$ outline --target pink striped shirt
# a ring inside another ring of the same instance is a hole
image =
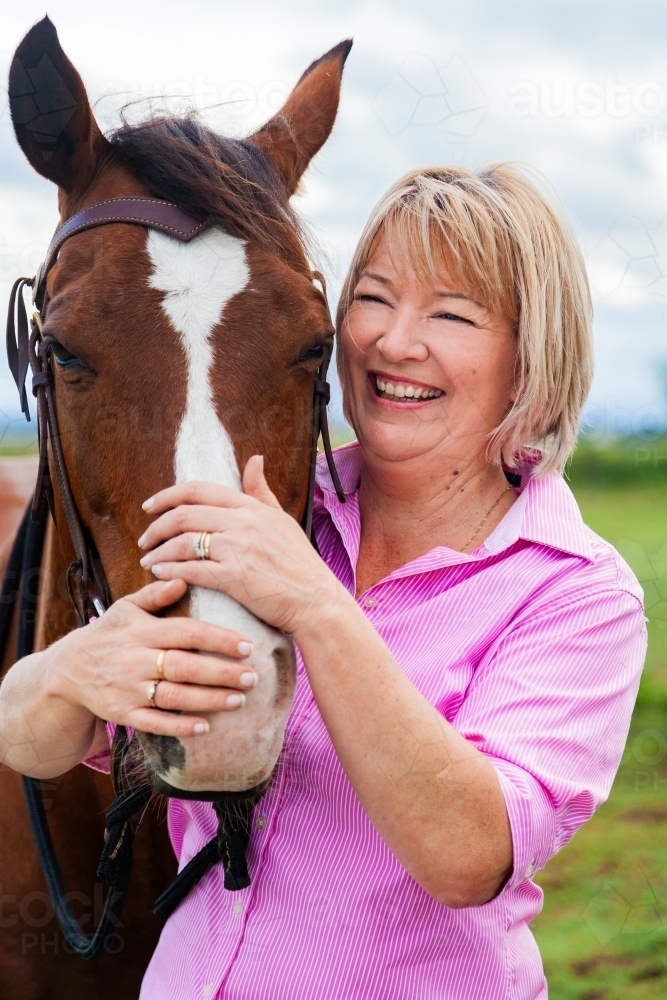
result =
[[[500,894],[486,905],[455,910],[435,901],[401,868],[369,821],[343,771],[315,703],[302,663],[282,760],[272,786],[255,810],[249,857],[252,885],[239,893],[225,891],[219,867],[209,873],[168,921],[144,979],[140,1000],[527,1000],[548,995],[540,956],[527,924],[541,909],[542,892],[530,879],[591,815],[608,794],[623,751],[645,651],[646,638],[641,588],[616,551],[583,524],[574,497],[559,474],[528,482],[514,505],[483,545],[469,556],[440,546],[387,576],[359,598],[359,603],[415,687],[496,766],[505,798],[513,836],[514,872]],[[318,472],[316,531],[321,555],[343,584],[353,592],[360,528],[357,492],[362,453],[355,444],[336,453],[348,503],[338,503],[325,465]],[[216,833],[216,824],[210,803],[171,800],[169,808],[170,833],[181,867]]]

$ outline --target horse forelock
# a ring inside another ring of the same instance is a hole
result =
[[[221,227],[231,234],[277,251],[300,269],[306,264],[308,241],[298,216],[291,207],[284,180],[261,149],[251,139],[236,139],[214,132],[203,125],[194,114],[177,117],[158,117],[136,124],[125,124],[110,137],[111,148],[118,161],[143,183],[154,196],[172,201],[196,217]]]

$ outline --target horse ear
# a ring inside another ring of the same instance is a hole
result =
[[[80,76],[61,48],[56,30],[49,18],[44,16],[25,36],[18,47],[11,63],[8,88],[11,117],[18,143],[34,169],[69,193],[84,189],[91,179],[101,152],[108,144],[96,123]]]
[[[289,197],[294,193],[313,156],[317,153],[329,136],[333,127],[338,108],[343,67],[352,46],[352,39],[340,43],[312,64],[301,77],[281,110],[250,138],[260,148],[278,170],[285,182]]]

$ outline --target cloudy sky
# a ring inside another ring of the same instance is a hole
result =
[[[189,100],[218,128],[244,135],[276,110],[306,65],[345,36],[356,41],[346,68],[341,109],[335,133],[309,172],[299,207],[314,228],[335,295],[363,223],[380,194],[402,173],[418,164],[458,162],[473,166],[499,160],[515,160],[546,176],[565,206],[588,259],[596,310],[597,375],[588,410],[591,426],[652,431],[664,407],[659,365],[667,360],[667,11],[662,0],[472,0],[464,4],[443,0],[162,0],[158,3],[144,0],[51,0],[47,8],[64,48],[82,74],[102,127],[113,127],[122,104],[140,98],[146,110],[157,99],[177,109]],[[3,305],[15,276],[34,272],[57,221],[54,188],[33,173],[15,144],[3,92],[0,116],[0,294]],[[44,0],[0,4],[0,70],[5,81],[11,55],[26,30],[45,13]],[[3,361],[0,370],[0,410],[16,417],[15,391]]]

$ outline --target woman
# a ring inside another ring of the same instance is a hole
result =
[[[247,463],[243,494],[206,483],[176,485],[143,505],[155,519],[139,541],[143,564],[161,582],[115,604],[103,619],[12,667],[0,691],[0,733],[27,734],[34,712],[49,720],[30,744],[42,767],[15,750],[10,765],[35,773],[102,754],[108,747],[102,719],[174,736],[205,730],[207,709],[240,708],[246,637],[205,626],[201,648],[227,658],[189,654],[188,684],[178,683],[179,619],[172,619],[156,701],[182,714],[146,708],[146,688],[165,640],[165,623],[147,614],[182,597],[185,583],[218,587],[294,638],[301,655],[297,693],[279,773],[255,813],[250,855],[252,885],[231,895],[214,869],[171,917],[146,975],[141,998],[378,998],[546,998],[541,960],[528,926],[543,897],[531,879],[608,795],[626,737],[646,642],[640,587],[617,553],[585,527],[562,475],[591,378],[590,302],[583,261],[567,224],[531,182],[503,164],[478,173],[461,168],[415,170],[392,188],[374,211],[355,255],[339,306],[339,362],[347,416],[359,440],[336,453],[347,502],[339,503],[325,466],[319,469],[315,526],[319,556],[269,492],[258,456]],[[208,803],[171,801],[169,830],[182,865],[216,832]],[[193,560],[193,538],[211,531],[209,562]]]

